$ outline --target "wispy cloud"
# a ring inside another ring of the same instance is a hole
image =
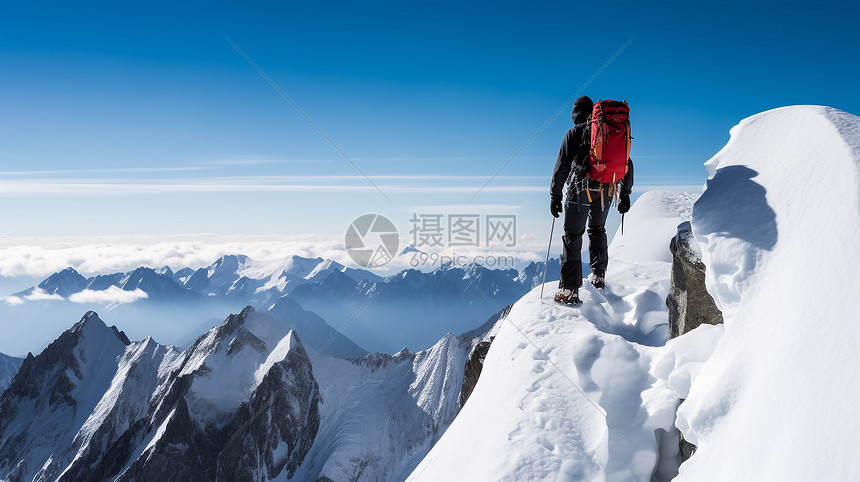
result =
[[[461,156],[459,157],[397,157],[383,158],[379,160],[389,162],[434,162],[457,161],[468,161],[473,158]]]
[[[93,290],[87,289],[69,296],[68,301],[80,304],[96,303],[113,304],[124,304],[131,303],[138,300],[148,298],[148,294],[139,288],[132,291],[127,291],[115,286],[111,286],[104,290]],[[49,294],[40,288],[35,287],[30,294],[23,296],[10,295],[0,298],[0,300],[12,305],[21,305],[28,301],[63,301],[67,299],[58,294]]]
[[[148,178],[142,179],[103,177],[97,178],[92,177],[84,178],[67,177],[28,179],[0,179],[0,196],[68,195],[107,196],[134,194],[206,193],[264,192],[369,192],[377,189],[368,185],[363,177],[354,175],[273,175],[269,176],[238,176],[171,178]],[[486,176],[430,174],[404,175],[400,174],[370,175],[382,189],[395,193],[434,194],[473,192],[486,180]],[[484,187],[484,191],[503,193],[543,192],[547,189],[545,176],[500,176],[495,179],[496,185]],[[700,191],[703,184],[692,184],[688,178],[651,178],[638,183],[634,188],[638,191],[659,189]],[[15,171],[6,177],[25,176],[27,172],[40,175],[71,173],[98,173],[98,169],[73,171]],[[109,171],[113,173],[162,172],[193,170],[197,168],[155,168],[151,171],[141,168]]]
[[[237,166],[260,165],[283,164],[312,163],[310,164],[329,163],[333,161],[326,159],[299,159],[273,158],[261,156],[250,155],[232,158],[203,161],[199,164],[209,167],[214,166]]]
[[[375,187],[359,182],[362,178],[355,176],[233,176],[209,178],[143,180],[125,179],[77,179],[71,178],[36,180],[0,180],[0,196],[65,195],[81,195],[94,196],[140,194],[196,193],[253,192],[361,192],[376,191]],[[382,175],[374,177],[387,192],[428,194],[473,192],[479,185],[475,182],[485,178],[477,176],[452,176],[430,175],[412,176]],[[519,183],[486,187],[485,191],[509,193],[546,191],[546,187],[543,182],[538,183],[539,177],[512,177],[505,181]],[[440,185],[439,181],[448,181],[446,185]]]
[[[74,303],[84,304],[91,303],[120,304],[124,304],[131,303],[138,300],[148,298],[148,294],[139,288],[132,291],[125,291],[116,286],[111,286],[104,290],[91,290],[87,289],[69,296],[68,300]]]
[[[46,292],[40,288],[36,287],[29,295],[24,296],[25,299],[29,301],[59,300],[63,300],[63,296],[56,294],[50,294]]]
[[[7,296],[0,298],[0,300],[1,300],[11,305],[19,305],[25,303],[25,300],[20,297],[16,296]]]
[[[34,287],[32,291],[28,294],[23,296],[15,296],[13,295],[0,298],[0,300],[4,301],[11,305],[19,305],[24,303],[27,301],[61,301],[65,299],[59,294],[50,294],[38,287]]]
[[[181,167],[142,167],[118,168],[69,169],[57,170],[29,170],[7,171],[0,171],[0,176],[16,177],[41,176],[71,175],[78,174],[116,174],[139,173],[166,173],[211,170],[213,168],[209,166],[183,166]]]
[[[522,205],[494,204],[446,204],[442,205],[417,205],[403,209],[408,212],[425,213],[431,212],[434,213],[467,213],[490,214],[513,214],[522,209]]]

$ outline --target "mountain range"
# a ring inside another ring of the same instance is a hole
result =
[[[443,265],[430,272],[409,269],[383,278],[369,271],[347,267],[331,260],[293,256],[279,262],[262,263],[242,255],[225,255],[205,268],[173,270],[166,266],[159,268],[140,267],[132,271],[85,277],[70,267],[49,276],[37,285],[4,298],[11,318],[22,320],[38,319],[41,324],[74,316],[83,306],[96,307],[115,316],[123,330],[137,338],[151,336],[174,345],[192,340],[215,323],[220,314],[250,305],[268,313],[285,296],[295,303],[290,310],[303,309],[314,313],[315,325],[329,327],[325,332],[339,331],[357,345],[358,351],[336,352],[341,356],[358,356],[369,351],[395,353],[404,347],[428,348],[446,333],[461,333],[474,328],[538,284],[543,276],[543,262],[531,263],[522,270],[488,268],[474,264],[462,266]],[[548,281],[558,278],[558,260],[553,258],[547,271]],[[303,329],[303,338],[312,343],[315,339],[313,333]]]

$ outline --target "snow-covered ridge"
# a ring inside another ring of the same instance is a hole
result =
[[[501,324],[484,362],[484,366],[474,391],[449,429],[412,474],[409,480],[649,480],[656,470],[663,479],[677,471],[677,461],[662,461],[662,445],[672,446],[670,435],[664,443],[657,431],[671,432],[678,399],[665,383],[651,374],[651,367],[663,354],[662,348],[668,338],[666,305],[671,259],[666,248],[679,223],[688,219],[696,196],[682,193],[648,192],[636,202],[628,213],[624,236],[616,235],[611,246],[606,290],[600,291],[587,284],[579,291],[584,303],[580,309],[561,305],[550,300],[556,286],[546,284],[544,299],[539,299],[540,287],[535,288],[514,305]]]
[[[748,118],[732,129],[730,142],[705,165],[711,174],[705,192],[695,206],[692,228],[703,249],[703,260],[707,267],[707,284],[725,317],[725,335],[692,383],[689,396],[679,411],[678,424],[687,439],[699,445],[697,453],[681,467],[681,480],[739,480],[857,480],[860,476],[857,448],[860,444],[860,390],[856,381],[860,379],[860,276],[860,117],[826,107],[798,106],[776,109]]]

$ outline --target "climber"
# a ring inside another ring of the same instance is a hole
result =
[[[618,213],[624,214],[630,209],[630,195],[633,184],[633,165],[629,157],[630,138],[629,111],[626,102],[601,101],[596,104],[587,96],[582,96],[574,102],[572,113],[573,126],[565,135],[555,165],[550,187],[552,215],[557,218],[564,211],[560,281],[555,300],[575,305],[582,303],[577,292],[583,282],[581,257],[582,237],[588,227],[590,270],[589,280],[595,288],[604,289],[608,259],[608,250],[605,224],[609,209],[616,197]],[[616,166],[608,159],[614,155],[623,160]],[[567,183],[566,200],[563,204],[563,187]],[[609,146],[594,150],[591,147],[593,139],[596,147]]]

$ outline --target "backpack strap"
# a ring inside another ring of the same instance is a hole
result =
[[[614,196],[614,202],[616,206],[618,204],[619,196],[618,183],[616,180],[616,175],[617,174],[613,173],[613,181],[611,189],[613,190]]]
[[[599,188],[600,192],[601,200],[600,198],[601,204],[601,211],[603,211],[605,209],[604,204],[604,191],[602,186]]]

